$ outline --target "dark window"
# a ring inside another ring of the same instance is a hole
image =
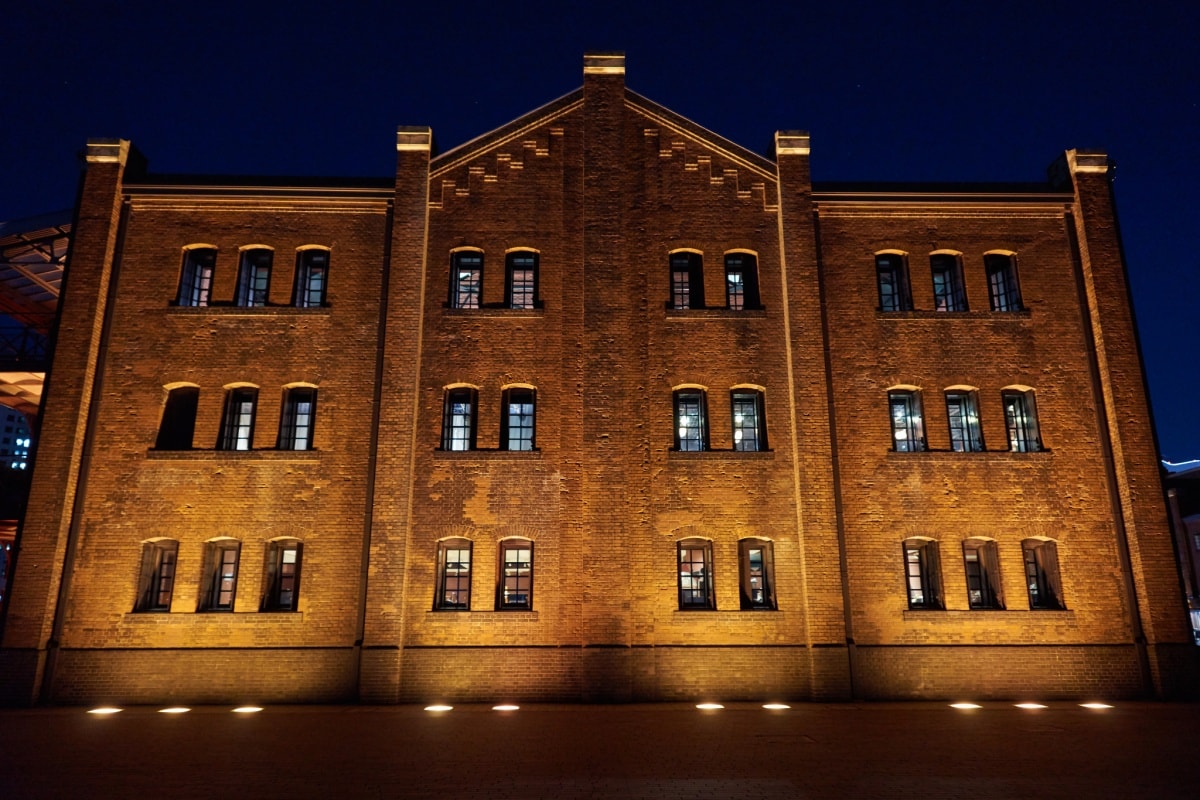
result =
[[[670,254],[671,299],[668,303],[668,307],[674,309],[699,309],[705,307],[703,285],[702,255],[694,252],[679,251]]]
[[[949,391],[945,393],[949,427],[951,449],[956,452],[979,452],[984,450],[976,393],[971,391]]]
[[[894,451],[902,452],[917,452],[926,450],[921,412],[919,393],[915,391],[897,390],[888,393]]]
[[[135,611],[152,612],[166,612],[170,610],[176,571],[178,542],[173,540],[157,540],[143,543],[141,574],[138,599],[135,607]]]
[[[731,310],[755,309],[762,308],[758,291],[757,260],[755,255],[750,253],[735,252],[725,254],[725,265],[727,308]]]
[[[297,260],[294,305],[300,308],[312,308],[324,306],[326,302],[330,252],[324,249],[306,249],[298,251]]]
[[[741,598],[741,609],[746,610],[773,610],[777,608],[774,590],[773,557],[773,543],[768,540],[751,538],[739,541],[739,563]]]
[[[703,390],[693,389],[677,390],[674,394],[675,450],[688,452],[703,451],[708,449],[706,398]]]
[[[204,580],[199,611],[233,611],[234,607],[240,551],[240,542],[233,540],[218,540],[207,542]]]
[[[963,281],[960,256],[949,254],[933,254],[930,258],[933,286],[935,310],[949,312],[966,312],[968,308]]]
[[[467,539],[456,538],[439,542],[438,547],[437,585],[434,603],[434,610],[468,610],[470,606],[472,543]]]
[[[877,254],[875,258],[880,307],[880,311],[907,311],[912,309],[911,296],[905,257],[898,254]]]
[[[451,254],[450,304],[451,308],[470,309],[477,309],[481,307],[481,299],[483,260],[483,253],[478,251],[457,251]]]
[[[268,546],[264,597],[262,605],[262,611],[297,611],[303,546],[301,542],[294,540],[271,541]]]
[[[527,388],[511,388],[503,393],[503,408],[501,440],[504,449],[512,451],[531,451],[535,449],[535,391]]]
[[[733,450],[738,451],[759,451],[767,449],[765,418],[762,392],[748,389],[736,389],[731,392],[731,403],[733,434]]]
[[[1009,255],[997,254],[986,254],[984,258],[989,290],[991,310],[1002,312],[1019,311],[1023,309],[1017,274],[1015,258]]]
[[[310,387],[296,387],[285,390],[277,448],[283,450],[311,450],[317,395],[317,389]]]
[[[500,542],[499,553],[499,575],[496,604],[496,610],[532,610],[532,564],[533,542],[526,540],[505,540]]]
[[[1010,450],[1014,452],[1036,452],[1042,449],[1038,428],[1036,405],[1032,391],[1007,390],[1002,393]]]
[[[442,435],[442,449],[450,451],[465,451],[475,449],[476,437],[476,415],[477,391],[470,388],[455,388],[446,390],[444,397],[443,430]]]
[[[185,251],[177,302],[179,306],[201,307],[209,305],[211,289],[217,251],[211,248],[198,248]]]
[[[506,257],[506,306],[515,309],[534,309],[537,305],[539,255],[536,251],[521,250],[509,252]]]
[[[910,539],[903,544],[908,602],[910,609],[943,609],[941,594],[940,568],[936,541],[917,539]]]
[[[963,546],[969,605],[971,609],[1004,609],[1000,580],[997,547],[995,541],[981,540],[966,540]]]
[[[188,450],[192,449],[199,394],[199,387],[183,386],[171,389],[168,393],[155,446],[157,450]]]
[[[710,541],[701,539],[689,539],[678,542],[679,609],[684,610],[709,610],[716,609],[712,578],[712,549]]]
[[[1023,542],[1024,567],[1031,609],[1059,610],[1065,608],[1063,601],[1056,545],[1054,541],[1034,539],[1028,539]]]
[[[249,307],[260,307],[267,305],[270,275],[273,261],[273,251],[264,247],[242,251],[235,301],[236,306]]]
[[[222,419],[218,449],[227,450],[248,450],[252,449],[255,414],[258,390],[252,387],[240,387],[227,390],[225,406]]]

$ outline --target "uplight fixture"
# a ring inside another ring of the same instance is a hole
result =
[[[447,712],[452,710],[454,706],[448,705],[435,704],[434,705],[427,706],[423,709],[428,712]]]
[[[983,708],[978,704],[970,702],[957,702],[950,704],[950,707],[961,710],[970,710]]]
[[[700,710],[718,710],[725,709],[723,705],[719,703],[709,702],[696,704],[695,707]]]
[[[1101,710],[1114,708],[1112,705],[1100,702],[1086,702],[1079,705],[1084,708],[1095,710]]]
[[[86,713],[102,716],[111,715],[121,712],[123,709],[116,707],[104,706],[90,709]]]
[[[1015,707],[1025,709],[1035,710],[1036,709],[1044,709],[1048,707],[1043,704],[1032,702],[1023,702],[1015,704]]]
[[[189,712],[191,709],[187,707],[179,706],[173,706],[159,709],[159,713],[172,714],[180,714]]]
[[[263,707],[253,706],[242,706],[232,709],[233,713],[246,714],[257,713],[263,711]]]
[[[781,703],[766,703],[761,707],[767,710],[787,710],[791,708],[791,706],[787,704]]]
[[[514,711],[519,710],[520,706],[513,704],[503,704],[499,705],[493,706],[492,710],[497,711]]]

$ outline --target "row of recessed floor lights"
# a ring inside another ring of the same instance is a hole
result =
[[[121,708],[108,706],[89,709],[88,714],[109,715],[121,712]],[[191,708],[183,706],[173,706],[159,709],[157,713],[180,714],[189,712]],[[971,702],[950,703],[950,707],[961,710],[982,709],[982,705]],[[242,706],[232,709],[232,713],[247,714],[261,712],[264,708],[256,706]],[[451,711],[454,707],[450,705],[437,704],[424,707],[424,711],[437,713]],[[1080,707],[1095,710],[1111,709],[1112,705],[1099,702],[1079,703]],[[1033,702],[1023,702],[1014,704],[1018,708],[1031,710],[1044,709],[1048,707],[1044,704]],[[720,710],[726,708],[723,704],[712,702],[695,704],[698,710]],[[493,711],[509,712],[519,710],[520,706],[513,704],[502,704],[491,707]],[[786,710],[792,707],[786,703],[765,703],[762,708],[768,710]]]

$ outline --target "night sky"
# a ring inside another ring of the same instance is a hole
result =
[[[0,82],[5,117],[0,131],[0,221],[31,216],[72,206],[83,142],[90,137],[130,138],[158,172],[388,177],[393,169],[396,125],[430,125],[440,151],[450,149],[579,87],[585,50],[620,50],[626,52],[629,88],[754,151],[765,154],[776,129],[810,129],[816,181],[1038,181],[1063,149],[1105,148],[1118,164],[1116,191],[1162,455],[1173,462],[1200,457],[1199,369],[1193,352],[1200,338],[1200,204],[1190,187],[1200,185],[1200,4],[1193,0],[1084,3],[1006,1],[983,11],[976,2],[606,2],[306,3],[11,1],[0,16],[4,42]]]

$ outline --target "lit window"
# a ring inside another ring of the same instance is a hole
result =
[[[479,251],[456,251],[452,253],[451,262],[450,302],[451,308],[470,309],[477,309],[481,307],[481,299],[483,260],[483,253]]]
[[[170,612],[176,570],[178,541],[162,539],[145,542],[143,546],[139,592],[135,610],[145,612]]]
[[[979,452],[984,450],[981,428],[979,419],[976,393],[972,391],[948,391],[945,395],[949,426],[951,449],[956,452]]]
[[[964,312],[968,310],[962,275],[961,260],[959,256],[951,254],[935,254],[930,256],[935,311]]]
[[[997,547],[995,542],[990,540],[970,539],[963,543],[964,560],[967,583],[969,607],[973,609],[1004,609],[1000,580]]]
[[[900,452],[917,452],[926,450],[924,436],[919,394],[917,391],[897,390],[888,393],[894,451]]]
[[[910,539],[903,543],[908,602],[909,609],[943,609],[941,595],[940,570],[937,542],[926,539]]]
[[[725,254],[725,267],[727,308],[732,310],[756,309],[761,307],[758,290],[757,261],[755,254],[742,252],[733,252]]]
[[[243,307],[261,307],[267,305],[270,275],[273,261],[273,251],[265,248],[255,248],[242,251],[235,300],[235,305]]]
[[[500,558],[496,605],[496,610],[532,610],[532,562],[533,542],[526,540],[505,540],[500,542],[499,554]]]
[[[702,257],[700,253],[685,251],[678,251],[670,254],[671,299],[668,303],[668,308],[677,309],[698,309],[706,307],[704,303]]]
[[[476,431],[476,415],[477,391],[471,388],[460,387],[446,390],[444,398],[442,449],[450,451],[465,451],[475,449]]]
[[[1031,609],[1059,610],[1064,608],[1058,562],[1056,542],[1050,540],[1028,539],[1022,542],[1025,574]]]
[[[437,585],[434,603],[434,610],[468,610],[470,606],[472,543],[468,539],[456,538],[441,541],[438,545]]]
[[[741,598],[741,609],[746,610],[773,610],[777,608],[774,590],[773,559],[773,543],[768,540],[750,538],[739,541],[739,563]]]
[[[515,309],[533,309],[538,305],[537,300],[538,265],[539,257],[538,252],[527,250],[509,252],[506,257],[506,306]]]
[[[262,604],[262,611],[297,611],[302,557],[302,543],[296,540],[277,540],[269,543],[268,548],[264,598]]]
[[[218,449],[227,450],[252,450],[253,432],[258,389],[251,387],[239,387],[227,390]]]
[[[211,289],[217,251],[213,248],[197,248],[185,250],[177,302],[178,306],[201,307],[209,305]]]
[[[708,450],[708,440],[706,419],[707,415],[705,391],[697,389],[677,390],[674,394],[675,450],[693,452]]]
[[[907,311],[912,309],[911,296],[906,261],[903,255],[892,253],[875,255],[879,302],[879,309],[886,312],[895,311]]]
[[[169,390],[166,398],[159,430],[154,449],[163,450],[192,450],[199,393],[199,388],[194,386],[181,386]]]
[[[1002,394],[1010,450],[1014,452],[1036,452],[1042,449],[1038,428],[1036,406],[1033,390],[1004,390]]]
[[[505,449],[512,451],[531,451],[535,449],[535,390],[526,388],[513,388],[504,391],[502,403],[503,410],[501,440]]]
[[[233,611],[235,598],[240,550],[240,542],[230,539],[208,541],[206,548],[206,562],[199,611]]]
[[[758,451],[767,449],[766,431],[762,392],[748,389],[736,389],[731,392],[731,402],[733,433],[733,450],[738,451]]]
[[[984,259],[989,291],[991,310],[1001,312],[1021,311],[1023,307],[1017,277],[1015,257],[1003,254],[985,254]]]
[[[285,390],[277,448],[281,450],[312,450],[312,440],[317,394],[317,389],[310,387],[296,387]]]
[[[330,253],[328,249],[314,248],[299,250],[297,258],[294,305],[299,308],[312,308],[321,307],[326,304],[326,299]]]
[[[702,539],[689,539],[678,542],[679,609],[684,610],[715,610],[715,599],[712,582],[712,549],[710,541]]]

